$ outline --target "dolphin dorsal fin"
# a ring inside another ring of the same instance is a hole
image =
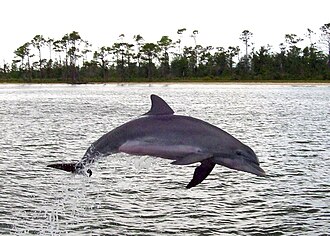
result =
[[[152,94],[151,96],[151,100],[152,104],[151,109],[146,113],[143,115],[170,115],[174,114],[174,111],[172,109],[163,99],[156,95]]]

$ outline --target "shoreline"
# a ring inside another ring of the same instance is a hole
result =
[[[76,84],[60,82],[43,82],[45,83],[39,82],[32,83],[16,82],[0,82],[0,86],[3,85],[72,85],[76,86],[91,85],[123,85],[158,85],[156,84],[163,85],[195,85],[193,84],[200,85],[294,85],[298,86],[311,85],[315,85],[330,86],[330,81],[298,81],[300,80],[294,81],[287,80],[279,81],[248,81],[201,81],[187,80],[185,81],[124,81],[122,82],[118,81],[96,82],[78,83]]]

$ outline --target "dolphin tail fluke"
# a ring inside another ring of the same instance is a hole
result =
[[[194,187],[201,183],[211,172],[213,169],[215,165],[215,164],[211,159],[207,159],[201,162],[202,164],[195,169],[194,173],[193,178],[190,182],[186,187],[188,189],[192,187]]]
[[[77,168],[77,163],[76,162],[72,163],[67,163],[51,164],[46,166],[49,167],[62,170],[73,173],[78,173],[78,174],[82,173],[87,175],[90,176],[92,175],[92,171],[89,169],[87,169],[86,174],[81,168]]]

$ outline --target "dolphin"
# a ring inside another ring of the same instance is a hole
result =
[[[202,120],[187,116],[179,115],[175,115],[173,110],[163,99],[156,95],[151,95],[151,109],[139,118],[129,121],[105,134],[90,146],[80,161],[69,163],[51,164],[47,166],[71,172],[91,176],[93,172],[88,167],[98,159],[105,156],[120,152],[135,155],[146,155],[168,159],[172,160],[171,164],[178,165],[187,165],[200,162],[201,163],[195,170],[192,179],[186,187],[188,189],[201,183],[211,172],[216,164],[218,164],[229,168],[254,174],[258,176],[266,176],[265,172],[260,166],[258,158],[252,149],[238,140],[228,133],[217,127]]]

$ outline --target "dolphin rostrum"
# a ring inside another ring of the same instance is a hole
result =
[[[187,165],[199,162],[202,163],[196,168],[192,179],[186,188],[190,188],[195,186],[202,182],[210,173],[216,164],[261,176],[266,176],[265,172],[259,165],[259,161],[252,149],[221,129],[206,122],[189,116],[174,115],[172,108],[161,98],[156,95],[151,95],[152,106],[150,110],[142,116],[136,119],[130,121],[114,129],[101,137],[88,148],[82,159],[78,162],[70,163],[52,164],[47,166],[71,172],[83,174],[91,176],[92,171],[86,167],[90,166],[96,160],[101,157],[120,152],[136,155],[146,155],[173,160],[171,164],[180,165]]]

